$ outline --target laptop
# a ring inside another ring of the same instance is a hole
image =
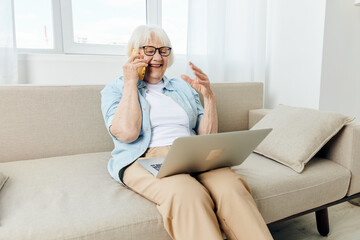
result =
[[[249,130],[229,132],[205,135],[200,135],[185,137],[180,137],[176,139],[171,146],[168,153],[165,157],[147,158],[138,159],[137,162],[140,164],[151,173],[158,178],[161,178],[182,173],[197,173],[219,168],[240,165],[252,152],[270,132],[273,129],[259,129],[257,130]]]

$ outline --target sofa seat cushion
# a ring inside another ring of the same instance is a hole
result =
[[[300,174],[285,166],[258,154],[252,153],[243,164],[232,168],[239,174],[244,175],[252,190],[252,194],[267,224],[278,220],[325,204],[343,198],[346,194],[348,189],[351,176],[350,171],[338,164],[327,159],[315,157],[310,161],[304,171]]]
[[[0,171],[10,177],[0,193],[0,239],[88,239],[170,239],[163,226],[162,219],[154,204],[135,193],[123,187],[112,179],[107,170],[107,163],[110,156],[110,152],[103,152],[33,160],[0,163]],[[345,196],[349,183],[350,175],[349,171],[334,162],[319,158],[313,159],[303,173],[299,174],[280,164],[253,152],[243,164],[234,168],[237,172],[245,177],[252,189],[252,193],[261,213],[267,223],[310,209],[341,198]]]
[[[0,172],[0,191],[7,180],[8,178],[8,177],[4,175],[4,174]]]
[[[170,239],[163,226],[162,219],[154,204],[148,201],[137,194],[123,187],[112,179],[107,170],[107,163],[110,156],[110,152],[96,153],[32,160],[9,162],[0,164],[0,171],[10,177],[0,193],[0,239],[10,239],[14,240],[37,239],[105,239],[109,240],[114,239]]]

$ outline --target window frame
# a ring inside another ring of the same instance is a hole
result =
[[[70,54],[106,55],[115,55],[117,56],[126,55],[126,45],[91,44],[87,43],[86,44],[74,42],[73,22],[72,13],[72,0],[52,0],[52,17],[54,33],[54,48],[52,49],[19,48],[17,53],[47,53]],[[146,24],[153,24],[161,26],[162,20],[162,0],[146,0]]]

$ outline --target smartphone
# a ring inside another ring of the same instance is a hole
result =
[[[137,69],[138,75],[141,80],[143,80],[145,75],[146,67],[141,67]],[[135,49],[132,50],[132,55],[136,53]]]

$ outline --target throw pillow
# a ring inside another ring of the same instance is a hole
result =
[[[3,174],[0,172],[0,191],[7,180],[9,178]]]
[[[250,129],[273,128],[272,132],[262,141],[254,151],[255,152],[279,162],[291,168],[300,174],[303,170],[305,165],[331,138],[346,124],[352,121],[355,118],[342,115],[337,113],[321,111],[313,109],[287,106],[283,105],[279,105],[266,115]]]

